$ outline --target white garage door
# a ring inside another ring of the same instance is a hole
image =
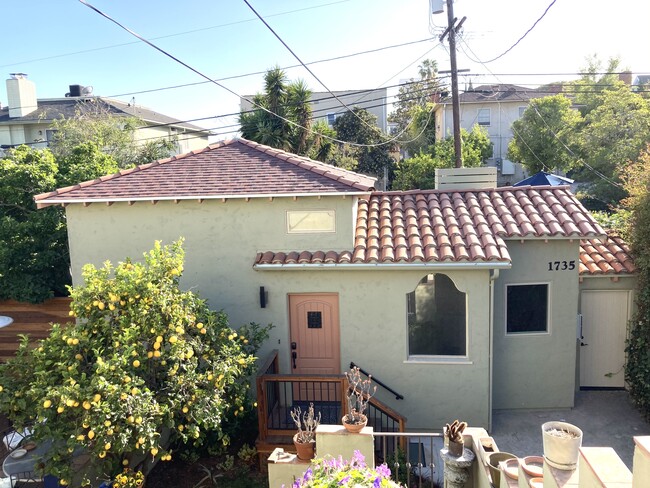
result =
[[[630,292],[609,290],[605,291],[586,290],[581,292],[582,336],[580,351],[580,387],[599,387],[624,388],[624,371],[626,330],[630,311]]]

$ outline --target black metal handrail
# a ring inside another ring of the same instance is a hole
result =
[[[363,369],[351,361],[350,364],[350,368],[357,367],[361,373],[368,377],[372,377],[372,380],[378,385],[382,387],[393,394],[397,400],[403,400],[404,396],[400,394],[375,377],[374,375],[371,375]]]

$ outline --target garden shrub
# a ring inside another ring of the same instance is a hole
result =
[[[144,263],[127,260],[114,267],[108,261],[100,268],[90,265],[83,267],[84,285],[70,289],[72,301],[70,315],[77,318],[76,323],[69,326],[54,325],[48,338],[32,349],[24,337],[16,357],[0,367],[0,409],[18,426],[32,425],[35,442],[51,439],[55,446],[43,460],[42,470],[68,482],[73,475],[71,468],[73,454],[82,450],[91,457],[91,474],[112,480],[126,466],[137,469],[146,461],[171,459],[170,445],[178,443],[201,444],[209,433],[226,445],[230,440],[223,421],[250,409],[247,380],[253,372],[256,351],[268,330],[251,323],[238,331],[231,328],[225,313],[211,311],[195,293],[179,290],[179,279],[183,270],[184,254],[180,240],[166,247],[156,242],[154,249],[144,255]]]

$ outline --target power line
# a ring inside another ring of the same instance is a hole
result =
[[[243,0],[244,2],[250,9],[268,29],[294,57],[302,66],[305,69],[310,73],[312,77],[344,107],[349,111],[364,125],[374,131],[377,130],[383,138],[383,136],[376,126],[368,123],[354,111],[349,107],[335,94],[325,84],[301,59],[282,38],[269,24],[255,9],[249,2],[248,0]]]
[[[487,61],[474,61],[484,65],[490,63],[499,59],[504,56],[518,45],[536,26],[545,16],[550,9],[556,2],[558,0],[552,0],[543,13],[525,33],[512,45],[502,53],[495,57]]]
[[[0,68],[24,64],[41,61],[45,61],[58,58],[93,52],[131,45],[140,43],[140,41],[129,42],[94,48],[44,57],[20,62],[15,62],[10,64],[0,65]],[[185,35],[193,33],[215,29],[255,21],[255,17],[254,18],[236,21],[175,33],[154,37],[150,40],[156,40]],[[280,16],[298,12],[320,8],[350,1],[351,0],[339,0],[333,2],[287,11],[266,15],[267,18]]]
[[[151,47],[178,63],[205,79],[210,81],[233,95],[243,99],[262,110],[294,126],[305,130],[313,134],[317,132],[310,129],[277,114],[246,97],[240,95],[231,89],[211,78],[200,71],[144,38],[97,8],[88,3],[86,0],[78,0],[83,4],[135,37],[141,40]],[[346,144],[357,147],[377,147],[392,143],[398,138],[401,133],[390,139],[374,144],[362,144],[345,141],[320,133],[316,133],[322,137],[342,144]],[[402,132],[406,130],[410,124],[408,124]]]
[[[304,63],[309,65],[334,61],[362,55],[369,54],[386,50],[416,44],[433,40],[432,37],[423,39],[372,49],[344,55]],[[119,94],[109,96],[114,98],[126,96],[180,88],[205,84],[210,83],[210,81],[200,81],[191,83],[181,84],[165,87]],[[263,74],[265,74],[266,70],[230,76],[216,79],[216,81],[224,81]],[[303,67],[299,64],[279,68],[284,70]]]
[[[534,104],[529,103],[528,106],[533,108],[535,113],[546,126],[549,131],[553,136],[570,155],[589,169],[594,174],[606,182],[615,187],[622,188],[622,186],[594,168],[583,159],[579,157],[562,141],[554,130],[553,130]],[[474,51],[471,48],[463,39],[462,41],[464,45],[475,55]],[[519,97],[523,102],[527,101]],[[491,70],[486,67],[489,72]],[[526,146],[530,148],[526,142]],[[535,158],[539,159],[535,154]]]

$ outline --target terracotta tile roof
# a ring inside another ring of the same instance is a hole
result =
[[[157,161],[52,192],[38,195],[34,197],[39,207],[60,203],[104,202],[168,199],[242,197],[249,195],[281,195],[344,193],[356,193],[372,191],[375,179],[243,139],[237,139],[232,141],[210,145],[205,149]]]
[[[533,187],[509,188],[489,190],[463,191],[426,191],[374,193],[367,199],[359,198],[354,248],[341,252],[277,252],[268,251],[257,255],[255,265],[410,263],[511,263],[506,241],[510,239],[600,237],[605,232],[566,187]]]
[[[606,239],[600,240],[595,239],[581,240],[580,245],[580,258],[579,271],[581,275],[611,275],[632,274],[637,271],[628,246],[617,234],[610,233]]]

